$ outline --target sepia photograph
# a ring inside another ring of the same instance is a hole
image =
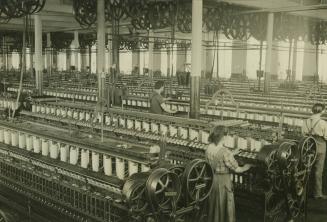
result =
[[[327,222],[327,165],[326,156],[327,122],[327,0],[0,0],[0,222]]]

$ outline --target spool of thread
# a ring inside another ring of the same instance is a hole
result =
[[[56,116],[61,116],[61,108],[57,108],[56,111]]]
[[[85,119],[85,112],[81,111],[79,114],[79,119],[80,121],[84,121]]]
[[[40,105],[36,105],[36,111],[38,114],[41,110],[41,109]]]
[[[44,114],[46,113],[46,109],[45,106],[41,106],[41,113]]]
[[[78,153],[79,151],[77,147],[75,147],[71,146],[70,149],[70,156],[69,154],[70,160],[70,164],[76,165],[78,161]]]
[[[164,124],[160,124],[160,134],[162,135],[166,135],[168,132],[168,126]]]
[[[188,140],[188,129],[184,127],[179,127],[179,133],[181,134],[179,134],[181,138],[186,140],[187,138]]]
[[[56,111],[55,107],[51,107],[51,114],[54,115],[56,114],[56,112],[55,109]]]
[[[176,126],[170,125],[169,126],[169,133],[171,137],[176,137],[178,133],[178,128]]]
[[[11,134],[10,130],[6,130],[8,129],[4,130],[4,142],[5,144],[10,145],[11,143]]]
[[[78,95],[78,99],[81,100],[83,99],[83,96],[82,95]]]
[[[45,112],[47,113],[45,114],[50,114],[51,112],[51,110],[49,106],[47,106]]]
[[[79,116],[79,112],[75,110],[73,113],[73,119],[76,119],[77,120]]]
[[[3,143],[4,141],[4,129],[2,128],[0,128],[0,142]]]
[[[18,132],[14,131],[11,131],[11,144],[12,146],[17,147],[19,143]]]
[[[150,130],[150,124],[147,122],[143,122],[142,125],[143,129],[145,132],[149,132]]]
[[[247,140],[241,137],[238,137],[237,143],[237,147],[241,149],[247,149]]]
[[[89,97],[88,95],[86,98],[87,101],[90,101],[91,99],[90,95]]]
[[[35,136],[33,136],[33,152],[36,153],[40,153],[41,151],[41,142],[40,138],[39,138]]]
[[[72,111],[73,110],[68,110],[67,112],[67,116],[70,118],[72,118],[72,114],[73,116]]]
[[[67,117],[67,110],[63,108],[61,110],[61,116],[65,118]]]
[[[93,151],[92,154],[92,169],[94,172],[98,172],[99,170],[99,154]]]
[[[105,118],[105,123],[106,125],[110,125],[111,123],[111,121],[110,116],[106,115]]]
[[[128,161],[128,166],[129,176],[130,176],[138,172],[138,163],[132,161]]]
[[[98,118],[97,118],[99,123],[102,123],[102,113],[98,113]]]
[[[140,131],[142,128],[141,121],[137,120],[135,120],[135,130]]]
[[[57,159],[59,154],[58,143],[51,141],[50,144],[50,158],[55,159]]]
[[[89,163],[89,150],[85,149],[82,149],[81,152],[81,167],[83,168],[87,168]]]
[[[32,112],[35,113],[36,111],[36,105],[33,104],[32,107]]]
[[[195,141],[197,141],[199,138],[199,131],[195,129],[189,129],[190,137],[189,135],[190,140]]]
[[[68,160],[69,150],[69,146],[64,144],[60,144],[60,160],[63,162],[67,162]]]
[[[116,156],[116,175],[118,178],[123,180],[125,176],[125,164],[124,159],[120,158],[117,158]]]
[[[134,121],[130,119],[128,119],[127,122],[127,129],[133,129],[134,127]]]
[[[49,141],[45,139],[42,139],[42,155],[44,156],[48,156],[49,154]]]
[[[32,151],[33,147],[33,137],[30,135],[26,135],[26,147],[27,151]]]
[[[123,128],[127,127],[126,126],[126,122],[125,118],[121,117],[119,119],[119,126]]]
[[[104,171],[105,175],[110,176],[112,175],[112,160],[110,156],[106,155],[103,156],[103,161]]]
[[[26,145],[26,139],[25,134],[20,132],[19,135],[19,148],[24,149],[25,149]]]
[[[86,112],[85,119],[86,121],[90,121],[90,117],[91,117],[90,113]]]
[[[152,132],[156,134],[160,133],[159,132],[159,127],[157,123],[153,123],[152,121],[151,126],[151,132]]]
[[[147,165],[143,164],[141,166],[141,171],[144,172],[148,172],[150,169],[151,168]]]
[[[85,100],[87,99],[87,96],[85,95],[83,95],[82,99]]]
[[[0,101],[0,107],[5,107],[3,106],[4,102],[2,98]]]
[[[208,141],[209,133],[205,131],[201,131],[201,142],[205,144],[208,144]]]

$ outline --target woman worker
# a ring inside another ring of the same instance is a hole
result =
[[[206,151],[206,156],[207,160],[212,167],[214,171],[213,183],[213,187],[211,193],[209,197],[209,203],[208,222],[235,222],[235,208],[233,191],[231,177],[231,171],[238,173],[244,172],[250,169],[251,165],[247,164],[241,167],[239,166],[237,161],[235,160],[233,152],[228,149],[224,146],[224,136],[227,132],[227,128],[223,126],[216,126],[210,134],[208,139],[210,143]]]

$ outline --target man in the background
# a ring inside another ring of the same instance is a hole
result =
[[[325,109],[325,105],[318,103],[313,105],[312,109],[312,113],[313,113],[311,117],[305,121],[302,127],[302,134],[306,136],[311,136],[315,138],[317,145],[317,154],[316,161],[313,167],[314,177],[314,183],[313,194],[315,199],[327,199],[327,195],[323,195],[322,188],[322,181],[323,171],[326,154],[326,150],[327,128],[327,123],[320,118]]]
[[[162,81],[157,81],[154,86],[154,90],[151,96],[150,97],[150,112],[156,114],[164,114],[165,112],[173,114],[177,112],[176,110],[171,110],[166,103],[167,99],[162,96],[162,94],[164,91],[164,82]]]

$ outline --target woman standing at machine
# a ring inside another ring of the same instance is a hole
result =
[[[210,143],[206,151],[206,157],[208,161],[212,167],[214,171],[213,183],[213,187],[211,193],[209,197],[209,203],[208,222],[235,222],[235,208],[233,191],[231,177],[231,171],[238,173],[244,172],[250,169],[251,165],[247,164],[242,167],[240,167],[234,157],[233,152],[232,152],[224,146],[224,136],[227,132],[227,128],[223,126],[216,126],[210,134],[208,139]]]

